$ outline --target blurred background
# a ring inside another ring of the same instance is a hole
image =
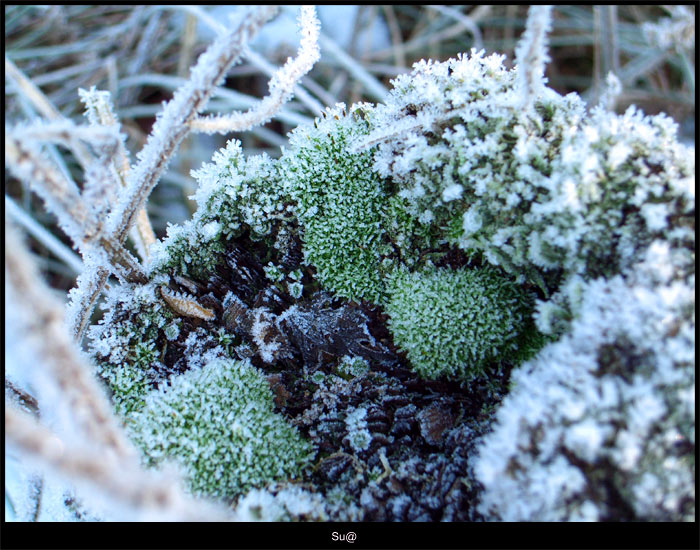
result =
[[[10,125],[40,117],[34,102],[16,75],[15,67],[35,85],[61,113],[78,123],[84,123],[77,88],[109,90],[133,157],[140,150],[162,105],[189,75],[189,69],[215,36],[217,27],[235,25],[242,12],[240,7],[214,6],[5,6],[4,10],[6,70],[5,83],[5,122]],[[164,237],[167,223],[178,223],[190,216],[196,205],[187,198],[195,191],[189,171],[200,167],[227,139],[238,138],[249,155],[264,152],[277,158],[288,132],[300,124],[309,123],[327,105],[360,101],[379,102],[391,87],[391,79],[410,70],[413,63],[421,59],[444,60],[475,48],[506,55],[506,63],[511,67],[515,47],[525,25],[527,6],[489,5],[461,6],[327,6],[317,8],[322,25],[321,59],[302,81],[293,100],[268,124],[250,132],[220,136],[193,135],[186,140],[148,202],[148,212],[158,237]],[[614,108],[620,113],[633,103],[649,114],[665,112],[678,122],[682,141],[695,144],[695,6],[572,6],[555,6],[550,41],[549,85],[562,94],[577,92],[592,106],[598,102],[608,71],[614,71],[624,88]],[[210,113],[246,109],[267,94],[269,75],[297,51],[298,39],[296,24],[297,8],[288,6],[264,29],[250,46],[250,54],[230,71],[225,82],[209,104]],[[74,286],[80,259],[66,256],[71,243],[55,226],[55,220],[46,213],[40,200],[5,172],[6,214],[19,221],[31,234],[29,242],[49,283],[61,294]],[[50,153],[61,160],[79,184],[83,175],[69,152],[57,147]]]

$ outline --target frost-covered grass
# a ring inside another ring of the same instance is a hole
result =
[[[100,519],[104,507],[86,508],[96,495],[122,503],[124,517],[223,517],[253,520],[361,519],[381,508],[392,518],[439,518],[442,495],[381,497],[382,486],[416,475],[428,485],[450,453],[468,489],[457,489],[469,518],[496,520],[691,520],[694,516],[695,150],[680,141],[678,125],[666,114],[649,116],[630,102],[664,89],[670,111],[685,116],[694,109],[694,12],[689,8],[535,7],[526,15],[518,8],[358,7],[354,40],[342,45],[317,26],[313,9],[300,11],[301,47],[278,73],[255,49],[272,58],[281,54],[254,41],[248,59],[270,79],[269,96],[248,111],[206,118],[204,109],[251,105],[220,84],[250,39],[274,13],[269,7],[235,14],[226,29],[203,8],[6,8],[9,82],[8,119],[37,112],[54,122],[9,126],[6,147],[10,212],[33,235],[36,251],[48,250],[72,269],[83,265],[67,318],[78,344],[90,323],[88,355],[57,331],[61,320],[31,271],[22,246],[13,240],[6,271],[31,308],[11,317],[21,327],[16,346],[30,345],[42,371],[25,378],[15,364],[5,389],[14,404],[6,417],[7,439],[29,455],[76,480],[76,486],[17,467],[5,501],[17,519],[44,519],[40,499],[61,510],[56,518]],[[111,91],[80,90],[90,125],[71,122],[71,95],[40,71],[61,67],[61,56],[75,56],[64,73],[72,86],[92,70],[80,51],[101,40],[117,46],[119,36],[128,55],[106,64]],[[173,73],[172,61],[157,61],[155,44],[178,57],[178,89],[146,137],[131,122],[149,101],[145,86],[173,83],[164,75],[144,74],[149,64]],[[378,409],[371,395],[399,387],[396,365],[421,376],[435,403]],[[101,29],[85,24],[81,48],[72,50],[45,24],[56,11],[81,30],[81,19],[99,15],[111,24]],[[32,188],[83,256],[82,265],[40,226],[47,221],[24,190]],[[458,382],[470,403],[479,387],[480,414],[468,420],[441,405]],[[162,214],[181,200],[163,197],[165,189],[193,192],[194,212],[185,222]],[[247,129],[276,120],[223,143],[184,141],[188,133]],[[572,77],[566,70],[571,46],[588,48],[593,72]],[[200,43],[197,23],[220,34],[187,75]],[[56,288],[65,286],[66,271],[45,264]],[[191,496],[216,499],[218,508],[199,508]],[[124,484],[109,467],[119,460],[126,466]],[[244,66],[232,69],[229,86],[246,77]],[[111,407],[89,376],[94,374],[109,392]],[[416,411],[414,432],[398,411]],[[435,60],[419,60],[417,44],[423,44]],[[270,27],[292,23],[286,10]],[[161,178],[177,184],[150,193]],[[496,38],[505,54],[485,52]],[[509,37],[526,23],[516,48]],[[101,314],[92,313],[104,290]],[[132,30],[149,23],[140,39]],[[131,165],[129,149],[142,149]],[[50,47],[31,51],[32,40]],[[69,451],[54,454],[56,441]],[[36,309],[46,326],[31,318]]]

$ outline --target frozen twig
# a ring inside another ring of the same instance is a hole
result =
[[[5,60],[5,67],[7,75],[13,80],[18,88],[30,101],[36,110],[47,119],[54,121],[68,121],[64,117],[52,103],[31,80],[10,61],[6,55]],[[83,145],[78,144],[74,150],[76,157],[83,166],[87,165],[91,157]]]
[[[27,183],[44,201],[48,210],[57,216],[59,225],[81,251],[85,255],[96,246],[100,246],[106,250],[117,274],[123,279],[142,282],[146,281],[145,272],[138,262],[122,244],[104,233],[102,222],[97,215],[97,209],[89,208],[76,188],[68,182],[56,168],[38,149],[34,140],[22,140],[11,131],[6,134],[5,147],[6,163],[14,176]]]
[[[201,55],[192,71],[189,81],[176,91],[171,101],[166,104],[162,113],[157,119],[146,144],[138,156],[138,162],[130,175],[124,196],[113,212],[108,222],[110,232],[121,241],[135,221],[136,216],[167,167],[172,156],[181,142],[189,132],[191,122],[204,107],[209,99],[214,89],[223,79],[228,70],[240,57],[244,47],[261,26],[277,13],[278,8],[273,6],[263,6],[252,12],[232,31],[217,38],[211,46]]]
[[[17,407],[33,415],[39,415],[39,409],[37,400],[30,394],[26,391],[14,385],[11,381],[6,378],[5,381],[5,397],[6,403],[9,401],[13,403]]]
[[[98,127],[119,127],[119,121],[114,111],[108,92],[96,90],[93,86],[89,91],[79,90],[80,98],[86,106],[86,114],[91,125]],[[138,214],[136,222],[136,230],[132,232],[132,238],[141,256],[144,260],[148,258],[149,247],[154,243],[156,239],[145,208],[141,208]],[[115,178],[121,186],[125,186],[131,169],[127,150],[124,141],[124,137],[120,133],[115,154],[112,159],[112,166]],[[116,196],[118,190],[113,190]]]
[[[77,278],[76,285],[69,293],[69,301],[66,313],[66,320],[70,330],[77,343],[81,343],[91,316],[101,292],[107,282],[110,273],[105,267],[97,265],[91,265],[89,262],[82,274]]]
[[[69,445],[46,427],[27,414],[5,403],[5,434],[8,444],[20,450],[33,460],[76,482],[89,491],[96,491],[102,499],[106,498],[117,506],[110,506],[110,512],[131,519],[148,520],[175,521],[224,521],[234,519],[222,509],[207,502],[197,501],[186,495],[180,485],[181,481],[175,477],[149,472],[139,467],[138,461],[118,459],[103,452],[102,448],[91,445]]]
[[[519,108],[529,108],[542,91],[546,81],[544,74],[546,64],[550,59],[547,49],[547,35],[551,27],[551,18],[552,6],[532,5],[529,10],[525,30],[515,50],[515,59],[518,69],[516,86],[519,93]]]
[[[47,370],[47,374],[67,400],[75,422],[89,440],[108,447],[120,456],[129,457],[134,455],[134,450],[125,437],[111,409],[111,405],[69,336],[65,328],[63,306],[51,294],[42,280],[15,229],[6,222],[5,257],[5,267],[7,279],[16,296],[21,296],[24,310],[32,313],[21,319],[26,325],[26,333],[32,340],[32,347],[42,359],[41,366]]]
[[[217,38],[199,58],[188,81],[176,91],[159,116],[144,147],[138,155],[138,162],[128,175],[126,187],[122,197],[108,218],[108,231],[116,243],[121,243],[137,219],[139,211],[143,209],[150,194],[168,165],[178,146],[190,131],[190,122],[204,109],[216,86],[220,83],[231,66],[240,58],[244,47],[261,26],[274,16],[279,9],[274,6],[263,6],[248,14],[238,26],[228,33]],[[78,287],[71,294],[71,303],[69,307],[69,316],[77,341],[81,341],[93,309],[107,279],[104,268],[96,264],[93,272],[85,273],[78,280]]]
[[[320,116],[323,111],[323,106],[314,98],[298,83],[293,89],[293,95],[299,99],[315,116]],[[270,77],[275,77],[275,75],[280,69],[276,67],[269,62],[262,56],[248,47],[246,53],[246,58],[254,65]]]
[[[270,94],[261,101],[258,106],[244,113],[235,113],[213,117],[197,117],[189,125],[195,131],[210,133],[225,133],[248,130],[255,126],[266,123],[291,97],[298,80],[309,71],[320,56],[318,41],[320,26],[313,6],[302,6],[299,18],[301,37],[299,52],[295,59],[288,59],[284,66],[274,74],[269,83]]]
[[[185,79],[173,76],[158,74],[146,73],[121,79],[120,84],[121,89],[134,86],[152,86],[170,89],[176,89],[186,83]],[[212,94],[212,101],[208,104],[207,108],[212,106],[214,98],[219,98],[229,104],[223,108],[253,108],[260,103],[257,98],[223,87],[216,87]],[[293,127],[312,123],[312,119],[286,108],[282,108],[273,117]],[[160,112],[161,106],[146,105],[142,106],[122,109],[122,113],[128,113],[132,116],[150,116],[154,113]],[[307,86],[311,88],[315,83],[310,79]],[[336,103],[332,100],[331,105]]]
[[[70,237],[77,246],[81,246],[84,241],[94,238],[98,233],[100,229],[98,220],[94,218],[86,208],[77,188],[67,181],[52,162],[42,154],[34,142],[22,140],[15,137],[12,132],[8,130],[5,141],[5,153],[6,163],[12,174],[19,179],[27,183],[30,187],[45,203],[48,210],[57,216],[59,225],[64,232]]]

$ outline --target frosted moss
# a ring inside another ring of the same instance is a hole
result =
[[[491,267],[483,268],[453,270],[445,269],[426,269],[420,272],[399,271],[391,279],[387,311],[390,316],[389,325],[398,346],[406,352],[415,370],[427,378],[449,377],[464,378],[480,373],[486,362],[516,356],[523,332],[527,329],[532,299],[508,278]]]
[[[172,332],[172,327],[177,328],[172,311],[157,298],[157,280],[149,284],[138,287],[126,284],[109,292],[107,298],[106,314],[99,324],[89,328],[90,350],[96,358],[97,373],[107,384],[111,391],[116,410],[121,415],[125,415],[141,407],[152,382],[151,373],[163,369],[159,348],[159,339],[161,332]]]
[[[290,136],[290,149],[285,152],[281,160],[300,223],[303,228],[304,252],[306,262],[315,267],[318,281],[339,296],[355,300],[364,299],[376,303],[382,303],[384,290],[380,263],[382,255],[391,251],[382,243],[384,230],[382,224],[385,194],[380,178],[372,171],[372,154],[368,152],[354,154],[349,151],[349,141],[367,133],[368,127],[363,114],[365,107],[361,106],[346,114],[343,105],[327,112],[323,119],[317,119],[313,128],[307,127],[296,129]]]
[[[288,232],[287,224],[293,219],[293,208],[284,188],[281,184],[278,164],[266,155],[244,157],[238,140],[230,140],[226,147],[215,153],[212,163],[204,164],[201,169],[191,172],[200,185],[194,196],[198,206],[193,218],[180,226],[169,226],[167,238],[155,245],[150,270],[159,272],[174,269],[183,274],[206,277],[221,260],[227,241],[246,232],[254,241],[273,236],[274,230],[283,227]]]
[[[678,238],[692,231],[691,187],[694,176],[694,156],[676,141],[676,126],[666,115],[647,117],[632,107],[622,116],[596,108],[587,116],[585,103],[574,93],[563,97],[546,88],[531,110],[516,109],[518,98],[514,90],[516,72],[505,69],[502,56],[476,52],[441,63],[419,62],[410,75],[398,76],[386,104],[377,106],[371,117],[374,129],[363,143],[377,145],[373,169],[392,182],[403,201],[402,208],[415,221],[469,253],[476,253],[514,275],[556,289],[561,272],[584,274],[588,277],[609,276],[628,266],[642,248],[673,225]],[[400,245],[415,241],[414,225],[402,223],[395,239]]]
[[[693,521],[695,513],[695,368],[694,277],[675,281],[671,273],[679,268],[664,244],[656,241],[633,270],[609,279],[600,278],[586,284],[578,317],[573,321],[571,332],[543,349],[537,356],[513,373],[513,388],[497,413],[494,431],[486,436],[474,460],[475,471],[484,488],[479,509],[488,519],[510,521],[602,521],[612,519],[634,521]]]
[[[272,481],[292,480],[299,477],[311,454],[311,448],[280,414],[273,412],[273,397],[266,379],[258,370],[248,363],[215,358],[200,369],[192,369],[181,375],[171,378],[169,384],[149,394],[142,409],[127,419],[133,438],[142,448],[150,464],[157,464],[166,459],[175,459],[186,470],[193,493],[222,498],[234,498],[254,487],[261,487]]]

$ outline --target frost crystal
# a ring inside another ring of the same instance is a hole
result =
[[[626,276],[592,281],[584,287],[580,317],[573,321],[570,333],[547,347],[513,374],[513,389],[498,412],[494,432],[485,437],[474,466],[478,478],[485,487],[479,510],[489,518],[513,521],[604,520],[611,517],[639,520],[691,520],[694,516],[694,397],[694,277],[687,283],[678,281],[656,286],[649,276],[657,267],[641,263]]]
[[[272,480],[298,476],[309,457],[310,448],[282,417],[273,412],[273,398],[265,378],[252,365],[215,358],[199,369],[193,369],[171,379],[168,385],[148,394],[143,408],[129,417],[128,421],[134,439],[141,445],[150,463],[157,464],[166,459],[176,459],[186,471],[194,493],[220,497],[234,497],[253,487],[260,486]]]

